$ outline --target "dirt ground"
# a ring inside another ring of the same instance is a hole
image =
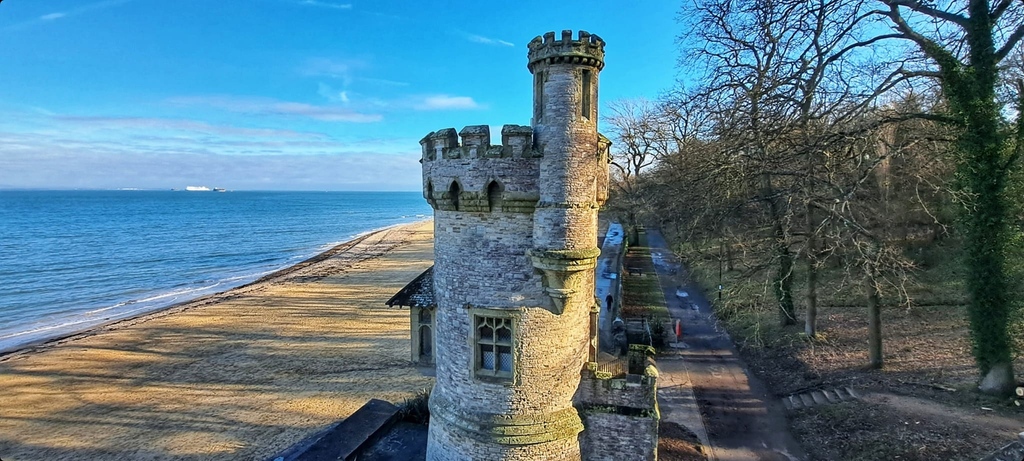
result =
[[[854,307],[832,307],[825,308],[820,324],[821,340],[813,342],[800,341],[777,343],[767,347],[744,347],[741,352],[750,367],[779,397],[808,390],[853,385],[865,395],[861,400],[793,412],[789,416],[794,433],[816,460],[976,460],[1015,440],[1016,434],[1024,430],[1024,409],[1013,405],[1011,400],[987,397],[975,392],[978,377],[973,361],[962,306],[916,306],[909,308],[893,308],[886,311],[883,327],[885,365],[882,370],[865,370],[867,327],[864,314]],[[1016,360],[1015,371],[1024,374],[1024,360]]]
[[[703,452],[700,442],[692,433],[681,426],[677,424],[669,422],[662,422],[659,426],[658,457],[659,461],[705,461],[706,457]]]
[[[867,325],[865,308],[861,306],[829,304],[833,300],[824,295],[819,317],[819,339],[808,341],[801,336],[802,324],[781,329],[772,320],[759,332],[749,327],[731,329],[742,356],[753,372],[779,397],[815,390],[852,386],[864,395],[864,399],[790,412],[788,416],[793,432],[814,460],[977,460],[1016,439],[1016,434],[1024,430],[1024,408],[1013,405],[1012,400],[987,397],[976,392],[978,377],[972,355],[964,305],[917,304],[910,306],[887,306],[883,313],[883,352],[885,363],[882,370],[867,369]],[[1019,379],[1024,371],[1024,360],[1018,359],[1014,365]]]
[[[324,257],[244,287],[141,318],[118,323],[85,334],[0,357],[0,455],[3,460],[263,460],[337,420],[348,416],[371,398],[400,402],[433,383],[409,364],[408,311],[386,307],[383,302],[430,265],[432,260],[432,224],[425,222],[384,230],[333,250]]]

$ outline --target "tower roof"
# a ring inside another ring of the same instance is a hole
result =
[[[562,30],[561,39],[556,41],[555,32],[548,32],[541,36],[535,37],[528,45],[528,68],[532,72],[538,63],[546,62],[550,64],[559,63],[569,63],[592,66],[600,70],[604,65],[604,47],[605,43],[599,36],[580,30],[578,34],[578,38],[573,40],[573,30]]]

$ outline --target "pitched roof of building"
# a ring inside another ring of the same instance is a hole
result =
[[[431,266],[404,287],[386,302],[387,306],[412,307],[429,307],[435,305],[434,296],[433,271],[433,266]]]

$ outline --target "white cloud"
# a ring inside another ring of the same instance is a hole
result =
[[[466,96],[434,95],[422,97],[422,100],[412,106],[419,110],[445,110],[468,109],[477,109],[482,107],[470,97]]]
[[[319,7],[332,9],[345,10],[352,9],[352,4],[341,4],[323,1],[315,0],[304,0],[299,3],[302,5]]]
[[[132,117],[46,115],[25,111],[0,114],[0,188],[108,188],[129,187],[152,188],[179,188],[197,181],[234,189],[349,190],[416,190],[421,186],[416,139],[370,138],[337,139],[324,133],[215,124],[199,120]]]
[[[376,78],[362,77],[357,77],[356,80],[381,86],[408,86],[411,85],[407,82]]]
[[[327,100],[332,102],[349,103],[350,99],[348,91],[339,90],[327,84],[321,82],[318,85],[318,94]]]
[[[91,3],[67,10],[54,12],[42,15],[36,18],[7,26],[3,29],[10,30],[21,29],[32,26],[85,13],[90,11],[108,8],[130,2],[131,0],[105,0],[97,2]]]
[[[474,34],[467,34],[469,33],[463,35],[467,38],[466,39],[472,42],[491,45],[497,45],[504,46],[513,47],[516,46],[512,43],[504,40],[491,38],[478,35]]]
[[[415,150],[403,155],[390,155],[373,152],[326,152],[319,155],[297,155],[285,153],[273,153],[257,156],[225,155],[210,151],[161,151],[141,152],[109,149],[101,150],[53,147],[12,152],[0,146],[0,188],[104,188],[134,187],[157,189],[181,188],[188,184],[200,183],[235,189],[264,190],[418,190],[421,186],[421,168]]]
[[[316,77],[325,77],[333,79],[341,80],[345,87],[351,85],[356,78],[356,72],[369,66],[367,62],[356,59],[341,59],[319,58],[311,58],[301,65],[298,71],[301,75]]]
[[[217,96],[200,96],[198,97],[182,97],[172,98],[167,101],[175,105],[192,106],[205,106],[227,111],[254,115],[295,117],[308,118],[322,121],[364,123],[379,122],[384,118],[379,114],[360,113],[344,107],[328,106],[320,106],[304,103],[275,100],[270,98],[252,97]]]
[[[200,134],[225,136],[258,137],[278,137],[292,139],[308,138],[315,139],[323,139],[323,134],[271,128],[252,128],[212,124],[198,120],[140,117],[67,116],[56,115],[51,119],[73,127],[100,128],[114,130],[124,130],[136,133],[140,130],[153,130],[186,132],[193,135]]]

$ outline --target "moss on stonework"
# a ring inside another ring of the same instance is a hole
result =
[[[629,344],[629,352],[640,352],[647,356],[652,356],[656,355],[656,349],[650,346],[642,344]]]
[[[598,209],[601,207],[595,202],[568,203],[550,202],[538,202],[538,207],[543,208],[550,208],[573,209]]]
[[[640,408],[612,405],[581,405],[578,410],[580,414],[587,416],[597,414],[615,414],[629,417],[660,420],[660,413],[657,408]]]
[[[567,260],[565,261],[595,259],[599,256],[601,252],[600,248],[590,248],[570,250],[530,250],[530,255],[537,258],[541,258],[551,260]]]
[[[430,402],[431,417],[446,420],[448,428],[456,428],[467,433],[476,439],[507,445],[529,445],[576,437],[584,429],[576,408],[572,407],[554,412],[538,415],[512,415],[475,412],[467,412],[461,409],[459,405],[435,396]]]

